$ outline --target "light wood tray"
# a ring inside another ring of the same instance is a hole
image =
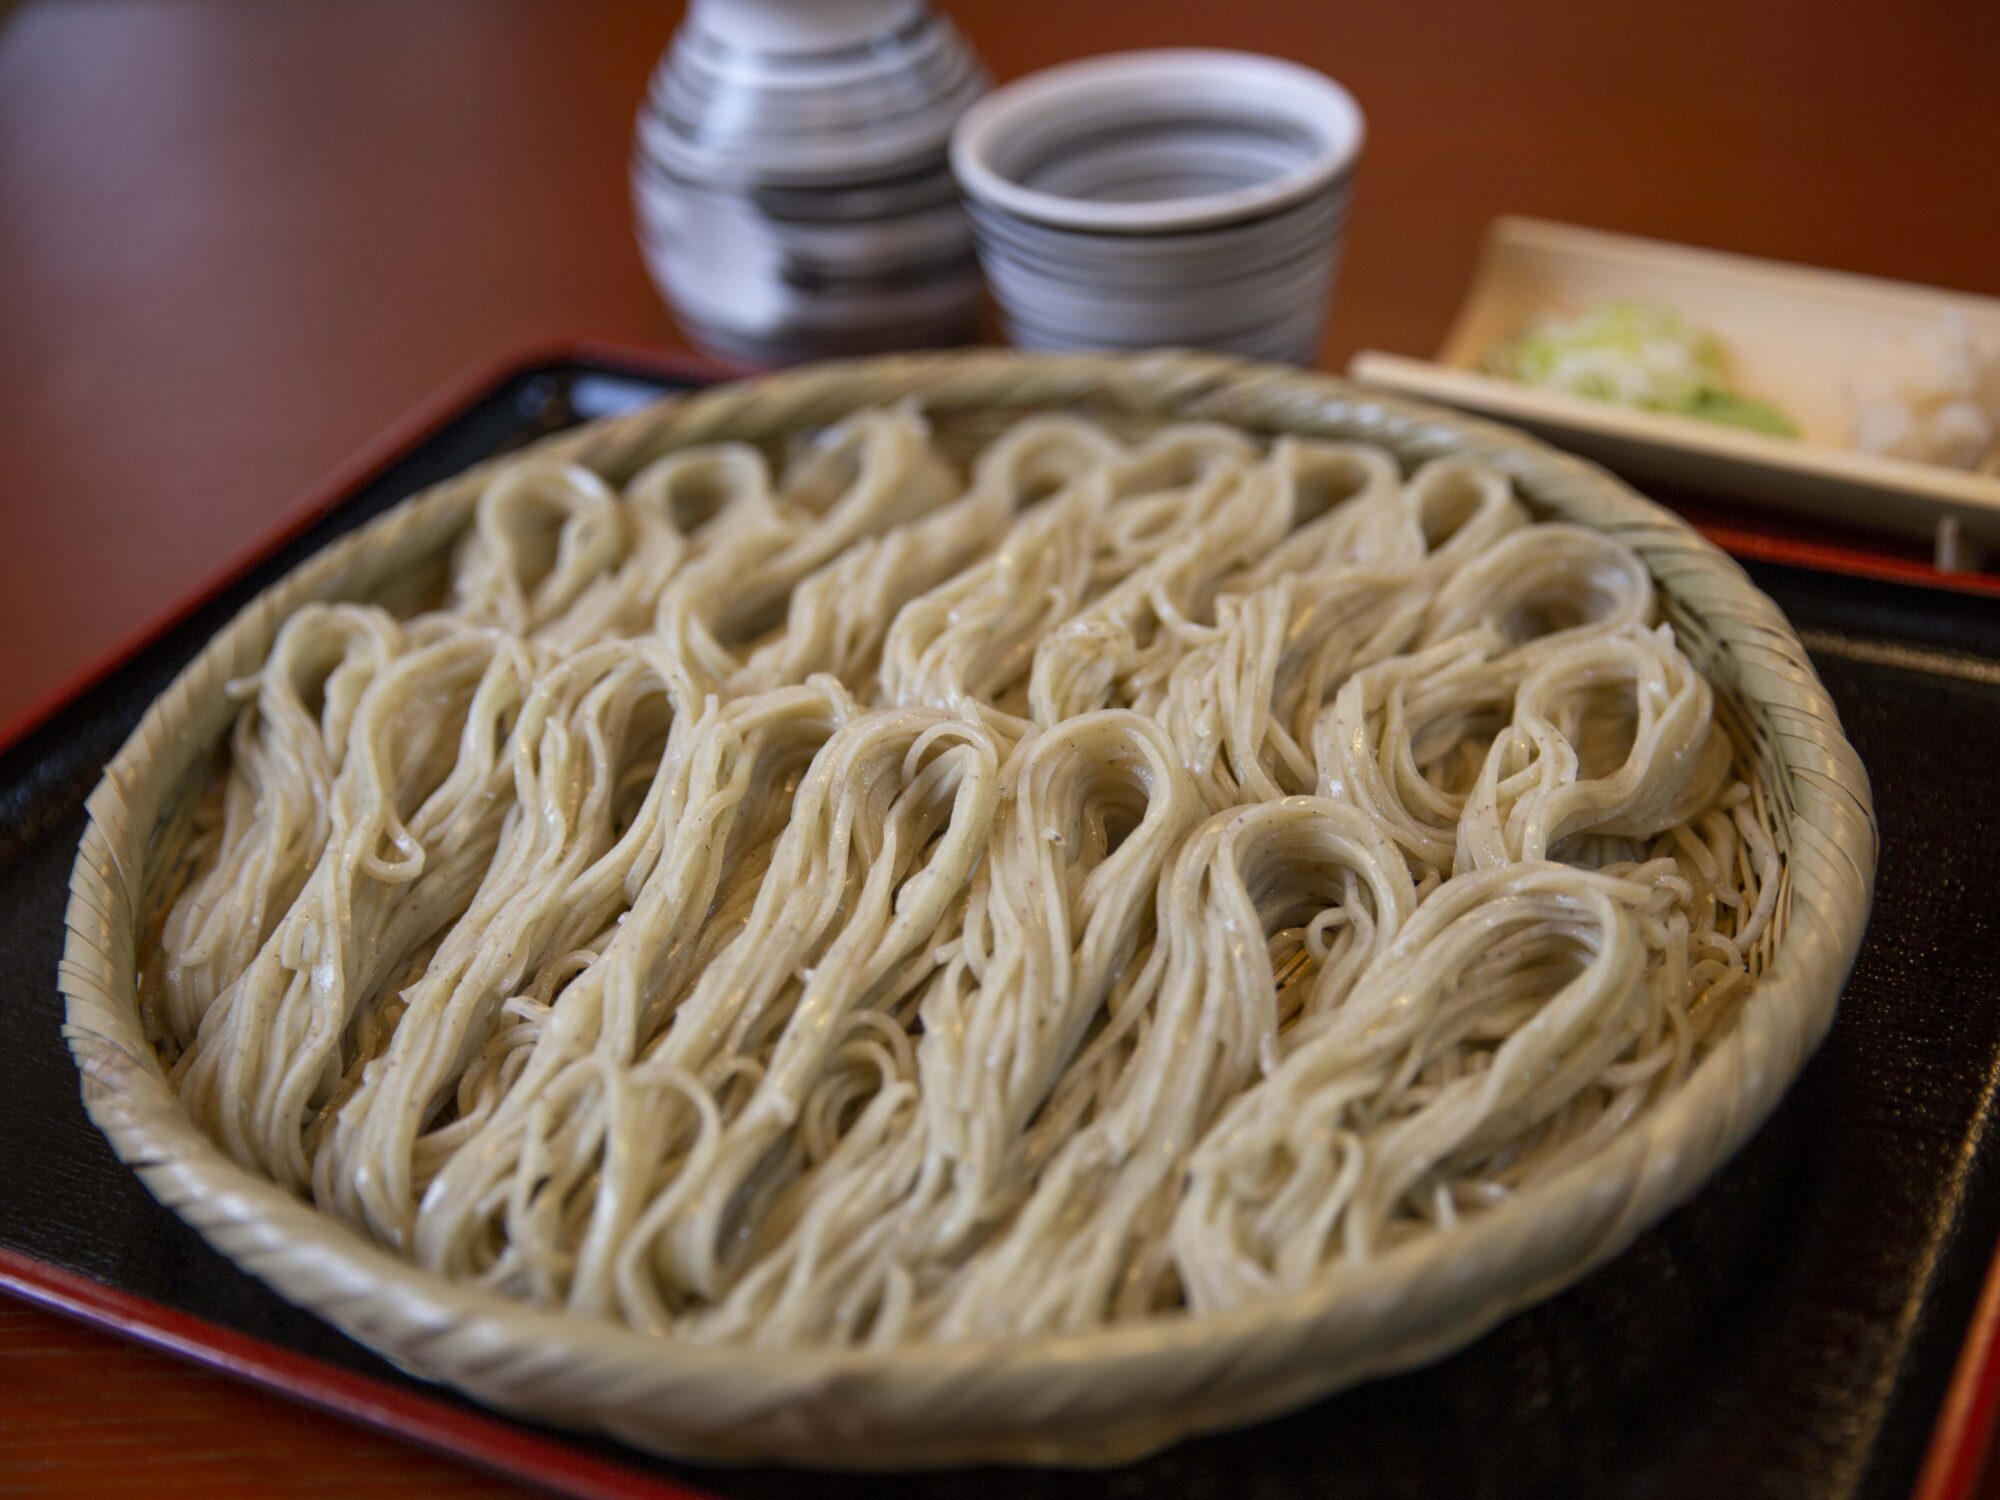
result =
[[[1979,338],[2000,342],[2000,300],[1749,258],[1517,217],[1495,220],[1456,321],[1435,361],[1365,350],[1349,366],[1352,376],[1374,386],[1515,422],[1640,478],[1726,495],[1853,526],[1932,539],[1947,518],[1980,542],[2000,545],[2000,478],[1854,450],[1849,442],[1846,379],[1895,339],[1934,331],[1948,312],[1964,317]],[[1636,410],[1485,374],[1481,364],[1489,352],[1541,315],[1575,316],[1612,300],[1636,300],[1668,307],[1721,340],[1736,390],[1774,402],[1800,425],[1799,439],[1774,437],[1675,414]]]
[[[205,763],[236,712],[222,685],[261,663],[279,623],[307,600],[382,597],[442,560],[496,463],[428,490],[308,561],[249,605],[156,701],[96,787],[74,873],[61,985],[88,1112],[153,1193],[244,1269],[408,1369],[537,1420],[602,1430],[653,1450],[712,1458],[894,1468],[987,1460],[1103,1465],[1133,1457],[1187,1434],[1269,1416],[1361,1379],[1438,1357],[1583,1275],[1692,1193],[1763,1121],[1827,1028],[1867,919],[1877,840],[1866,777],[1799,642],[1776,608],[1714,547],[1598,470],[1503,428],[1388,399],[1324,377],[1196,355],[1044,358],[977,352],[823,366],[673,401],[549,440],[535,451],[586,463],[618,483],[664,450],[734,438],[772,445],[860,408],[908,398],[925,408],[943,440],[968,450],[1029,410],[1076,409],[1132,430],[1179,418],[1385,444],[1407,465],[1459,453],[1502,467],[1537,511],[1614,533],[1646,558],[1684,647],[1718,688],[1718,710],[1765,795],[1787,867],[1765,973],[1736,1026],[1670,1101],[1596,1157],[1455,1228],[1405,1244],[1364,1269],[1331,1274],[1309,1291],[1201,1319],[1177,1317],[1101,1333],[871,1351],[699,1348],[518,1304],[424,1273],[233,1163],[186,1119],[140,1029],[134,977],[142,899],[161,815]]]

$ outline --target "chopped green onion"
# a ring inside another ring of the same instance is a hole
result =
[[[1569,321],[1544,320],[1493,350],[1484,362],[1488,371],[1535,386],[1642,409],[1674,413],[1772,435],[1797,437],[1798,427],[1773,404],[1738,394],[1729,387],[1720,346],[1712,335],[1685,322],[1670,310],[1642,302],[1609,302]]]

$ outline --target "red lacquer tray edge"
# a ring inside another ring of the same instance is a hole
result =
[[[2000,1254],[1995,1255],[1968,1327],[1911,1500],[1970,1500],[1993,1493],[1994,1486],[1986,1482],[2000,1408]]]
[[[516,1479],[553,1488],[582,1500],[714,1500],[709,1494],[577,1450],[567,1443],[522,1428],[501,1417],[468,1410],[340,1368],[0,1247],[0,1289],[24,1300],[208,1368],[253,1383],[304,1404],[411,1441],[421,1447]]]

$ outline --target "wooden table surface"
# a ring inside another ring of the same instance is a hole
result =
[[[624,175],[632,110],[680,8],[662,0],[32,0],[0,6],[0,725],[14,718],[185,588],[335,463],[456,372],[523,346],[579,337],[679,347],[634,250]],[[1004,79],[1067,57],[1137,45],[1226,45],[1291,55],[1338,76],[1360,99],[1370,127],[1345,267],[1322,357],[1337,368],[1360,346],[1429,354],[1449,323],[1487,220],[1510,211],[2000,295],[2000,9],[1990,0],[1825,0],[1809,8],[1706,0],[1527,0],[1473,7],[1259,0],[1103,0],[1054,8],[1007,0],[946,0],[994,74]],[[28,1309],[0,1304],[0,1493],[31,1494],[488,1496],[519,1493],[509,1485]]]

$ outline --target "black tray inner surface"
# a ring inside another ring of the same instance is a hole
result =
[[[1801,629],[1874,780],[1884,845],[1873,922],[1832,1033],[1765,1130],[1693,1200],[1598,1273],[1440,1364],[1351,1391],[1251,1431],[1190,1441],[1148,1461],[1104,1472],[988,1470],[887,1478],[674,1467],[596,1439],[564,1437],[579,1448],[729,1496],[944,1497],[1329,1496],[1904,1496],[1913,1481],[2000,1224],[2000,1183],[1988,1138],[2000,1061],[1999,806],[1992,779],[2000,737],[2000,603],[1779,567],[1752,570]],[[82,1114],[55,986],[68,878],[87,793],[146,705],[250,595],[320,545],[423,485],[569,422],[630,407],[667,383],[612,366],[556,363],[505,380],[338,509],[0,757],[0,1244],[152,1300],[446,1403],[462,1398],[412,1380],[235,1270],[146,1194]]]

